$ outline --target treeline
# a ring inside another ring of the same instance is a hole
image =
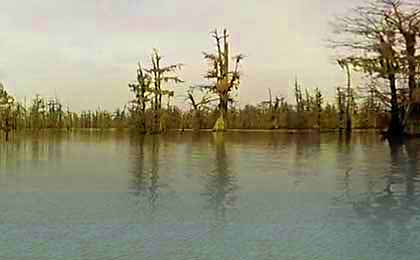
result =
[[[347,89],[337,88],[337,100],[334,104],[326,103],[319,89],[316,89],[314,93],[303,89],[296,80],[294,87],[296,100],[295,105],[288,104],[284,98],[278,97],[272,98],[270,90],[269,100],[256,105],[247,105],[241,108],[236,107],[234,92],[239,88],[241,75],[240,65],[245,56],[241,55],[230,56],[229,34],[225,29],[221,35],[216,29],[212,34],[216,47],[213,53],[203,52],[204,58],[208,63],[209,67],[205,75],[206,83],[193,85],[186,93],[186,100],[192,108],[187,112],[183,112],[176,108],[169,105],[174,93],[169,87],[168,82],[173,82],[172,87],[183,82],[178,76],[182,64],[168,65],[162,65],[162,58],[156,50],[153,52],[149,68],[145,68],[139,63],[137,71],[137,81],[128,85],[135,97],[130,103],[130,117],[140,132],[160,133],[172,128],[200,130],[201,129],[211,129],[215,131],[224,131],[228,129],[345,129],[349,131],[353,128],[386,128],[389,120],[382,101],[377,92],[371,91],[362,99],[358,99],[356,92],[350,85],[350,77]],[[161,104],[164,97],[168,102],[166,108]]]
[[[16,131],[28,129],[34,131],[45,129],[109,129],[113,128],[120,129],[131,128],[137,131],[144,125],[153,125],[155,114],[153,107],[146,108],[143,115],[139,113],[134,106],[128,106],[111,112],[100,109],[94,111],[72,112],[57,99],[49,99],[37,96],[26,106],[7,93],[3,86],[0,86],[0,129],[7,139],[12,131]],[[247,105],[242,108],[237,108],[233,103],[226,114],[227,128],[238,129],[345,129],[345,119],[346,97],[341,89],[337,90],[336,103],[326,103],[319,89],[302,91],[301,87],[296,82],[295,93],[297,104],[292,105],[286,102],[284,98],[275,97],[271,100],[262,102],[257,105]],[[212,129],[219,117],[218,108],[210,105],[195,107],[191,104],[191,110],[183,111],[176,106],[168,104],[160,113],[160,126],[163,132],[173,129]],[[375,93],[371,92],[369,96],[363,98],[358,101],[352,100],[352,114],[353,128],[360,128],[364,129],[373,128],[384,129],[389,121],[389,115],[385,111]]]
[[[242,108],[231,106],[228,111],[226,120],[227,124],[227,128],[234,129],[322,129],[328,130],[341,129],[345,129],[346,117],[346,96],[341,88],[337,88],[337,93],[336,102],[332,103],[325,102],[322,94],[318,88],[312,92],[306,89],[303,92],[301,88],[296,82],[295,94],[296,100],[296,104],[289,104],[283,97],[275,97],[267,101],[262,102],[257,105],[246,105]],[[382,129],[386,128],[389,122],[389,115],[374,92],[372,92],[366,97],[360,98],[351,102],[351,114],[352,128],[361,129]],[[206,108],[199,110],[192,109],[183,115],[188,128],[212,129],[219,116],[217,109]]]

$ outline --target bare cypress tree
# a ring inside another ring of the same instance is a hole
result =
[[[345,111],[346,97],[341,88],[337,88],[337,97],[338,115],[338,122],[340,131],[342,131],[344,128],[344,119]]]
[[[151,79],[151,83],[154,87],[152,91],[153,95],[153,103],[152,107],[153,113],[153,122],[151,132],[155,134],[157,133],[161,133],[163,129],[161,120],[162,106],[162,96],[168,96],[173,95],[173,92],[168,90],[162,89],[162,84],[165,83],[172,82],[176,84],[184,82],[177,76],[176,72],[182,68],[182,64],[177,64],[166,66],[162,66],[161,62],[162,58],[156,48],[153,52],[151,60],[152,64],[152,68],[144,70],[149,74]]]
[[[342,59],[337,60],[337,61],[340,67],[344,70],[345,70],[347,79],[347,93],[346,112],[346,130],[347,132],[351,132],[352,128],[352,118],[350,109],[351,105],[351,92],[352,94],[351,85],[351,70],[350,68],[351,64],[351,60],[343,59]]]
[[[149,100],[149,95],[151,91],[150,87],[151,83],[151,77],[145,72],[140,63],[139,62],[137,72],[137,83],[133,84],[129,84],[129,88],[135,95],[135,99],[130,103],[134,104],[134,112],[136,117],[136,121],[140,129],[141,133],[147,133],[146,120],[146,111],[147,103]]]
[[[214,131],[225,131],[227,127],[227,123],[226,119],[228,110],[229,103],[233,101],[231,94],[234,89],[238,89],[240,82],[239,64],[245,56],[241,55],[233,56],[234,62],[233,70],[230,69],[230,58],[229,44],[228,40],[229,36],[226,28],[220,36],[217,30],[214,31],[212,35],[216,43],[217,53],[214,54],[204,53],[204,57],[209,63],[209,69],[207,73],[206,78],[215,82],[211,85],[207,87],[209,90],[218,95],[219,99],[219,117],[214,127]]]
[[[145,69],[139,63],[137,71],[137,83],[128,85],[130,89],[135,95],[134,103],[135,107],[132,112],[140,114],[140,127],[142,132],[146,132],[146,114],[147,102],[150,102],[150,107],[153,113],[153,119],[150,127],[150,131],[152,134],[156,134],[160,133],[166,129],[166,122],[162,122],[162,100],[165,95],[169,99],[174,96],[174,92],[163,88],[163,84],[171,82],[175,84],[184,82],[177,76],[177,72],[181,69],[182,64],[177,64],[166,66],[162,66],[162,57],[155,48],[151,57],[151,67]]]
[[[321,126],[321,116],[323,108],[322,107],[323,101],[324,101],[320,90],[317,87],[315,90],[315,109],[317,117],[317,126],[320,130]]]
[[[373,0],[361,6],[354,8],[350,14],[344,17],[337,18],[334,24],[335,39],[331,41],[331,46],[339,49],[347,55],[346,61],[354,66],[354,68],[370,74],[374,77],[381,78],[387,80],[389,84],[391,105],[391,122],[387,133],[393,135],[398,135],[402,134],[404,129],[401,118],[401,107],[398,101],[397,76],[402,72],[402,61],[400,53],[398,50],[398,33],[392,25],[388,21],[389,8],[387,4],[388,0]]]
[[[296,107],[296,112],[297,112],[299,116],[303,116],[302,113],[303,113],[305,109],[305,105],[303,99],[301,87],[296,78],[294,86],[295,93]]]

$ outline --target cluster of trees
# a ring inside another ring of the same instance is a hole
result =
[[[6,140],[8,140],[9,136],[9,134],[12,130],[16,128],[16,121],[15,119],[17,115],[16,114],[18,109],[15,103],[15,102],[14,98],[7,93],[2,84],[0,84],[0,130],[4,132],[5,134]]]
[[[144,126],[152,126],[156,118],[155,107],[151,106],[139,112],[137,104],[118,109],[113,112],[109,112],[98,108],[96,111],[83,111],[79,113],[69,111],[68,107],[63,109],[64,105],[57,99],[49,99],[35,96],[29,106],[19,103],[0,86],[0,130],[8,138],[10,133],[15,130],[68,129],[82,128],[89,129],[133,128],[137,131],[151,131]],[[336,102],[332,103],[325,102],[321,92],[318,88],[313,91],[304,90],[296,80],[295,87],[296,105],[289,104],[283,97],[270,97],[268,101],[264,101],[256,105],[246,105],[241,109],[235,103],[231,103],[223,114],[223,118],[228,128],[239,129],[344,129],[346,120],[346,97],[343,89],[338,88]],[[168,104],[160,109],[159,120],[159,127],[166,129],[212,129],[216,123],[220,119],[219,106],[208,102],[197,102],[190,98],[191,108],[187,111],[183,111],[176,106]],[[351,102],[351,112],[352,128],[375,128],[382,129],[386,127],[390,119],[377,93],[373,91],[366,97],[354,98]],[[203,101],[210,98],[206,95],[202,95]],[[191,95],[192,89],[186,95]]]
[[[156,49],[154,51],[151,58],[151,68],[143,68],[140,62],[138,65],[137,74],[137,82],[129,85],[130,90],[134,93],[135,99],[130,102],[130,112],[136,116],[136,123],[141,132],[146,133],[149,129],[152,134],[163,132],[167,129],[165,124],[167,121],[164,117],[162,102],[164,97],[166,97],[168,104],[168,109],[170,109],[170,101],[173,96],[174,98],[174,91],[165,88],[164,84],[171,82],[178,84],[184,82],[175,74],[182,66],[182,64],[177,64],[166,66],[162,65],[162,58]],[[151,115],[152,119],[151,121],[147,121],[147,114]]]
[[[348,15],[336,18],[334,24],[334,38],[331,46],[337,49],[343,58],[340,59],[341,63],[354,70],[366,73],[375,84],[369,84],[370,90],[378,93],[390,111],[391,118],[388,135],[400,135],[405,133],[414,134],[420,133],[418,128],[419,122],[416,116],[419,112],[420,98],[418,79],[419,56],[418,52],[420,32],[420,5],[418,1],[404,0],[370,0],[351,10]]]
[[[160,54],[155,50],[152,55],[151,68],[145,70],[139,62],[137,73],[137,82],[128,85],[130,89],[134,94],[135,98],[130,104],[129,111],[132,119],[140,132],[160,133],[170,128],[183,129],[187,128],[195,130],[204,129],[212,129],[216,131],[223,131],[228,128],[245,129],[319,129],[370,128],[384,128],[388,119],[380,103],[376,93],[372,92],[364,101],[357,105],[355,101],[355,91],[351,89],[349,64],[344,60],[339,63],[348,72],[348,85],[346,90],[338,88],[337,93],[337,104],[324,104],[324,99],[318,88],[313,95],[307,89],[303,92],[297,81],[295,85],[296,105],[289,105],[284,98],[277,97],[273,100],[270,93],[270,100],[261,103],[256,106],[247,105],[243,108],[237,108],[234,97],[234,92],[240,86],[240,64],[244,57],[243,55],[230,56],[229,36],[226,29],[220,34],[216,29],[212,34],[216,48],[214,53],[203,52],[204,57],[208,62],[209,68],[205,76],[209,83],[193,85],[187,92],[186,99],[191,105],[190,111],[182,112],[175,107],[170,106],[170,99],[175,94],[172,90],[162,88],[163,83],[173,82],[177,84],[183,82],[177,75],[182,66],[179,64],[166,66],[162,66]],[[162,107],[162,96],[168,100],[168,107]]]
[[[0,133],[3,134],[5,139],[8,140],[12,132],[28,129],[35,131],[43,129],[65,129],[69,130],[75,128],[96,128],[100,129],[113,128],[122,128],[129,127],[125,109],[117,109],[113,114],[104,110],[98,109],[95,111],[84,111],[80,113],[71,112],[68,107],[64,109],[64,105],[56,98],[47,99],[37,95],[34,97],[29,105],[23,104],[19,102],[5,90],[4,86],[0,83]]]
[[[221,35],[216,29],[212,35],[216,44],[216,53],[210,53],[204,52],[204,57],[209,63],[209,68],[205,77],[209,83],[193,86],[188,93],[188,98],[194,110],[193,117],[195,121],[199,122],[201,111],[204,107],[212,103],[217,102],[218,118],[213,128],[217,131],[224,131],[226,128],[226,121],[229,105],[234,102],[232,95],[233,90],[237,90],[240,83],[239,65],[244,55],[230,56],[229,36],[226,28]],[[174,95],[174,91],[164,88],[164,83],[174,83],[175,85],[184,82],[178,77],[177,73],[181,68],[183,64],[177,64],[165,66],[161,64],[162,58],[156,49],[152,55],[150,68],[145,68],[139,63],[137,71],[137,83],[129,84],[129,88],[134,93],[135,98],[131,103],[131,111],[137,113],[137,123],[141,132],[159,133],[167,130],[167,121],[165,117],[170,109],[170,100]],[[204,95],[199,102],[194,95],[194,90],[200,90]],[[166,114],[162,105],[162,98],[168,99],[168,104]],[[200,123],[194,123],[194,129],[200,128]],[[148,113],[152,115],[152,121],[147,121]],[[231,60],[234,61],[232,66]]]

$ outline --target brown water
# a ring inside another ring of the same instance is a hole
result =
[[[26,135],[15,138],[14,143],[0,145],[0,259],[218,259],[418,259],[417,247],[420,243],[420,208],[418,168],[420,141],[414,140],[390,145],[375,134],[355,134],[350,138],[334,134],[229,133],[223,135],[186,133],[152,137],[133,136],[126,132],[94,132],[80,131],[69,134],[62,132],[45,132],[36,136]]]

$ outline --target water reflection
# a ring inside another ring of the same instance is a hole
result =
[[[0,197],[0,206],[4,209],[1,215],[2,229],[0,233],[0,255],[8,250],[13,259],[20,259],[22,247],[29,251],[35,247],[34,241],[47,242],[52,253],[26,253],[32,259],[50,259],[61,253],[64,257],[71,248],[64,247],[63,241],[76,241],[74,248],[79,248],[77,241],[89,241],[86,257],[107,254],[120,259],[142,259],[141,251],[152,251],[161,259],[237,259],[245,257],[270,259],[417,259],[416,248],[419,241],[418,231],[420,211],[417,159],[420,141],[413,140],[393,143],[380,142],[377,136],[352,134],[351,140],[335,134],[307,135],[232,133],[213,135],[208,133],[192,134],[170,134],[160,137],[134,135],[130,138],[125,133],[87,132],[20,138],[20,144],[0,144],[0,190],[5,191]],[[298,189],[289,190],[295,174],[303,181]],[[341,200],[332,205],[331,198],[338,194]],[[375,185],[365,186],[370,181]],[[29,242],[21,246],[25,239]]]
[[[351,140],[351,134],[349,133],[344,133],[340,132],[338,135],[337,141],[340,151],[349,151],[352,138]]]
[[[320,134],[318,133],[301,133],[303,134],[299,134],[295,137],[296,153],[296,162],[299,162],[301,160],[307,160],[308,158],[312,158],[312,156],[319,156],[320,154],[320,147],[321,143]],[[313,158],[316,159],[318,158]]]
[[[351,201],[354,211],[359,218],[367,222],[369,227],[379,236],[400,243],[407,242],[410,236],[410,232],[414,230],[410,228],[411,223],[416,217],[420,215],[420,199],[416,192],[417,174],[417,168],[416,161],[418,144],[410,140],[394,140],[389,141],[390,161],[390,170],[385,176],[384,188],[383,191],[369,192],[362,194],[356,199],[352,197]]]
[[[407,190],[407,194],[409,197],[414,196],[415,192],[415,183],[418,182],[417,177],[417,163],[418,151],[419,147],[415,141],[413,140],[408,140],[405,145],[406,152],[408,156],[408,170],[406,176]]]
[[[391,167],[390,172],[386,177],[387,181],[386,184],[385,191],[389,193],[394,193],[394,186],[399,187],[403,186],[403,191],[407,199],[415,199],[417,170],[417,155],[418,145],[415,140],[409,140],[398,139],[396,140],[389,141],[391,163]],[[401,191],[397,189],[397,193],[401,193]]]
[[[49,132],[31,134],[24,132],[20,133],[10,142],[0,144],[0,170],[3,164],[6,169],[15,168],[19,166],[24,162],[31,161],[32,163],[31,168],[38,167],[43,162],[47,162],[52,165],[57,165],[63,161],[63,152],[65,136],[62,132],[51,131]]]
[[[351,175],[354,170],[350,165],[352,164],[353,158],[351,150],[351,133],[344,133],[340,131],[336,139],[337,145],[336,147],[337,149],[335,153],[337,168],[339,172],[337,175],[337,180],[340,185],[339,186],[340,190],[344,190],[344,194],[347,199],[351,191]]]
[[[301,133],[296,135],[291,136],[290,140],[288,145],[294,144],[295,146],[294,158],[292,160],[294,170],[289,171],[295,179],[294,182],[294,189],[297,189],[301,184],[305,182],[305,178],[312,176],[319,176],[321,173],[321,165],[319,162],[321,159],[321,137],[319,133]]]
[[[137,203],[146,203],[150,213],[154,213],[157,208],[161,190],[165,186],[160,182],[159,169],[159,158],[160,144],[159,137],[155,136],[151,138],[151,144],[146,144],[144,135],[136,136],[131,137],[131,146],[133,150],[131,154],[132,158],[130,159],[132,163],[131,171],[133,176],[130,188],[132,194],[140,199]],[[147,148],[149,154],[145,153],[145,145]],[[146,165],[146,162],[150,162],[150,166]]]
[[[207,204],[206,209],[209,209],[213,211],[216,221],[222,223],[226,221],[228,209],[234,208],[237,200],[236,190],[238,190],[237,179],[230,169],[229,161],[229,157],[226,151],[225,142],[223,133],[214,134],[215,156],[215,168],[205,176],[205,183],[204,187],[205,191],[201,195],[206,198]]]

